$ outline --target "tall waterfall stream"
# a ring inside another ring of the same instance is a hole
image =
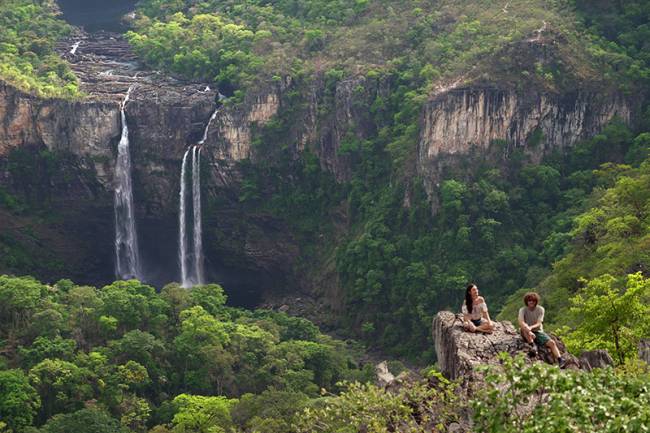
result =
[[[117,279],[142,279],[141,266],[134,213],[131,171],[131,162],[129,144],[129,133],[125,111],[133,86],[128,89],[121,106],[122,135],[118,145],[118,154],[115,171],[115,187],[114,206],[116,235],[115,236],[116,267],[115,271]]]
[[[207,139],[209,128],[219,112],[218,108],[211,116],[205,129],[201,140],[195,145],[188,148],[183,157],[181,171],[179,201],[179,251],[178,258],[180,267],[181,287],[190,287],[197,285],[204,284],[205,280],[204,271],[204,261],[202,241],[201,196],[200,163],[200,155],[202,147]],[[188,192],[186,188],[188,163],[191,152],[191,187],[192,197],[191,201],[192,217],[192,236],[188,236]],[[190,240],[192,252],[190,254]]]

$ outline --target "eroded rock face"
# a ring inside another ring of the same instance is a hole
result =
[[[447,311],[441,311],[434,317],[432,329],[434,342],[440,371],[450,379],[454,379],[471,376],[477,365],[498,364],[497,356],[500,352],[515,353],[524,351],[525,345],[514,326],[509,322],[494,322],[496,328],[492,334],[469,333],[463,329],[461,316]]]
[[[199,83],[189,83],[152,71],[142,70],[128,44],[121,36],[109,33],[86,34],[80,31],[58,45],[59,53],[70,61],[87,97],[78,101],[47,100],[33,97],[0,83],[0,160],[17,147],[45,148],[73,153],[97,177],[102,190],[89,200],[101,201],[102,209],[110,209],[116,148],[121,132],[119,105],[129,87],[135,86],[125,112],[129,125],[136,213],[145,246],[151,244],[152,266],[166,272],[159,280],[174,279],[178,197],[181,159],[187,147],[199,141],[211,115],[219,105],[217,91]],[[305,83],[295,83],[286,78],[249,91],[241,104],[226,104],[218,113],[209,132],[201,154],[208,172],[205,178],[206,207],[212,214],[204,232],[213,264],[229,266],[239,272],[253,269],[270,281],[289,271],[300,252],[287,227],[271,218],[249,218],[238,199],[241,174],[237,170],[237,161],[260,158],[253,144],[256,129],[286,110],[297,112],[285,144],[298,154],[308,147],[319,156],[321,165],[341,182],[350,178],[350,156],[340,149],[349,140],[361,141],[376,135],[379,124],[369,109],[377,98],[391,94],[389,78],[373,79],[358,74],[331,85],[322,76]],[[493,140],[506,140],[505,152],[513,146],[524,146],[537,158],[550,148],[572,145],[578,139],[594,134],[615,114],[628,121],[631,112],[623,99],[578,92],[562,97],[534,94],[524,97],[511,90],[475,88],[442,91],[424,109],[417,167],[431,196],[439,170],[446,157],[466,154],[473,148],[487,152]],[[331,286],[331,294],[340,289],[335,275],[317,286]],[[531,136],[544,137],[535,147],[530,144]],[[297,103],[292,99],[294,92],[300,94]],[[161,251],[171,251],[163,257]]]
[[[345,141],[355,140],[362,141],[375,135],[378,127],[369,108],[378,97],[387,97],[390,92],[390,83],[384,79],[370,79],[362,75],[355,75],[339,81],[333,87],[329,87],[324,76],[317,76],[304,91],[302,97],[305,102],[300,114],[299,119],[292,132],[295,149],[298,153],[309,147],[318,155],[322,169],[332,173],[339,182],[349,180],[351,174],[349,154],[340,150]]]
[[[441,311],[433,318],[432,333],[440,371],[447,377],[451,379],[462,379],[463,385],[468,385],[472,382],[481,380],[475,368],[481,365],[499,365],[498,353],[504,352],[514,357],[520,354],[524,354],[530,362],[541,361],[549,363],[553,362],[552,355],[544,348],[540,348],[537,356],[531,357],[528,352],[528,348],[518,331],[509,321],[493,321],[495,328],[493,334],[472,333],[465,331],[462,325],[462,316],[448,311]],[[569,354],[561,340],[551,335],[567,362],[567,368],[585,368],[576,358]],[[594,361],[593,367],[603,367],[612,363],[607,364],[606,356],[601,353],[589,353],[582,355],[586,358]]]
[[[208,143],[214,143],[213,149],[211,149],[213,158],[230,164],[252,157],[251,138],[251,128],[255,125],[260,126],[265,124],[277,114],[280,106],[280,94],[289,82],[284,82],[274,87],[268,88],[261,92],[250,94],[241,106],[222,110],[216,120],[216,127],[210,132]]]
[[[20,91],[0,81],[0,158],[6,158],[12,150],[24,146],[41,145],[52,151],[67,151],[78,156],[87,156],[97,161],[97,171],[100,178],[108,182],[108,167],[103,165],[104,161],[112,158],[113,153],[111,147],[120,134],[119,106],[111,102],[85,101],[67,101],[36,98]]]
[[[593,92],[579,91],[563,95],[540,94],[535,91],[523,94],[513,90],[483,87],[479,88],[457,88],[437,95],[426,104],[422,116],[421,135],[418,151],[417,169],[424,179],[427,192],[431,195],[445,159],[474,152],[481,156],[491,153],[504,157],[515,148],[524,148],[533,161],[539,161],[543,155],[551,150],[570,146],[581,140],[595,135],[615,116],[629,124],[631,113],[630,105],[622,96],[615,94],[597,94]]]
[[[89,196],[69,195],[70,187],[49,186],[52,195],[73,202],[80,215],[92,204],[102,208],[104,218],[100,227],[102,242],[98,247],[108,252],[101,263],[102,268],[111,269],[112,206],[113,176],[117,144],[121,135],[120,104],[129,88],[133,87],[125,112],[128,121],[137,225],[146,260],[144,265],[153,283],[162,284],[176,279],[177,219],[181,160],[186,149],[200,140],[210,117],[218,106],[217,91],[203,84],[183,82],[153,71],[140,70],[128,45],[121,36],[109,33],[87,34],[79,30],[69,39],[61,42],[57,49],[71,63],[86,96],[78,101],[42,99],[19,91],[0,82],[0,183],[11,192],[19,186],[6,168],[8,155],[17,147],[36,154],[43,148],[73,154],[90,175],[99,180],[99,190]],[[261,278],[272,287],[272,282],[283,283],[276,274],[286,271],[298,253],[292,239],[286,236],[287,229],[267,221],[248,221],[245,229],[236,193],[237,173],[231,169],[235,162],[251,156],[251,127],[268,121],[278,110],[281,90],[287,83],[283,82],[257,93],[251,91],[242,105],[223,107],[210,129],[202,154],[206,166],[211,167],[205,181],[206,210],[212,200],[219,201],[218,217],[206,222],[205,239],[220,245],[208,259],[212,281],[232,282],[235,287],[241,279],[247,287],[255,287]],[[91,269],[85,283],[101,284],[107,282],[112,270],[93,280],[97,272]],[[62,244],[60,250],[72,250],[77,234],[67,229],[61,232],[62,239],[70,238],[70,249]],[[227,237],[240,236],[241,242],[229,242]],[[69,269],[71,257],[60,258]],[[70,53],[72,45],[78,45],[75,54]],[[248,274],[240,279],[235,273]]]
[[[590,371],[595,368],[604,368],[613,365],[613,360],[609,354],[606,350],[594,350],[592,351],[586,351],[581,354],[579,359],[582,368],[586,370]]]

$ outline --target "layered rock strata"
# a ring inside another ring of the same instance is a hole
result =
[[[432,194],[441,171],[451,158],[473,153],[482,158],[491,156],[497,159],[503,159],[516,148],[521,148],[535,161],[539,161],[543,155],[554,149],[565,148],[596,134],[611,120],[616,117],[629,124],[632,110],[628,101],[618,94],[598,94],[594,92],[578,91],[562,95],[544,94],[533,91],[526,93],[490,87],[452,89],[437,95],[426,104],[422,115],[420,141],[418,147],[417,170],[422,175],[428,193]]]

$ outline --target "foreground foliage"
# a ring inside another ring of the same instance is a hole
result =
[[[119,281],[100,289],[75,285],[66,279],[50,287],[28,277],[0,276],[0,418],[10,432],[23,432],[33,425],[43,432],[76,431],[118,432],[127,431],[143,432],[157,425],[157,431],[253,431],[265,425],[288,427],[296,413],[324,389],[336,392],[340,380],[365,380],[369,374],[357,368],[352,353],[345,344],[324,335],[309,321],[269,311],[249,311],[225,307],[226,297],[219,285],[205,285],[187,289],[171,283],[158,293],[151,287],[135,281]]]
[[[590,207],[575,217],[572,225],[565,233],[564,237],[573,241],[565,246],[565,254],[554,264],[553,271],[537,285],[537,289],[542,295],[550,315],[547,320],[566,337],[569,348],[576,353],[588,349],[608,349],[619,365],[635,357],[639,339],[650,337],[650,331],[645,320],[649,311],[650,288],[645,274],[650,265],[647,245],[650,234],[649,214],[650,208],[650,164],[647,160],[641,164],[627,165],[606,164],[595,172],[598,185],[589,199]],[[648,147],[647,133],[641,133],[633,141],[627,157],[631,163],[638,154],[646,156]],[[521,302],[521,291],[512,296],[501,316],[512,320]]]
[[[472,400],[474,426],[477,431],[489,433],[502,433],[539,432],[549,433],[602,432],[606,433],[623,432],[646,432],[650,423],[650,369],[632,374],[620,374],[611,369],[596,369],[592,372],[560,370],[556,367],[541,363],[526,366],[524,357],[513,359],[505,354],[502,358],[503,366],[486,371],[487,386]]]
[[[345,390],[338,396],[325,397],[306,408],[296,423],[297,432],[302,433],[320,432],[327,433],[331,432],[352,433],[363,431],[371,433],[380,433],[389,431],[430,432],[446,431],[446,426],[458,419],[461,403],[456,392],[456,385],[437,375],[438,385],[433,387],[428,381],[406,381],[397,391],[388,391],[375,385],[354,383],[346,384]]]
[[[575,353],[585,350],[606,349],[615,357],[618,364],[622,365],[628,360],[633,360],[637,358],[638,346],[641,339],[650,336],[650,326],[646,319],[650,314],[650,280],[638,273],[630,275],[624,280],[606,274],[587,283],[586,287],[582,288],[575,297],[571,298],[571,307],[570,311],[577,326],[575,330],[567,331],[566,340],[568,348]]]

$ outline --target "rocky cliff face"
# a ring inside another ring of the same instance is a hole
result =
[[[68,191],[94,191],[83,197],[69,196],[81,216],[88,200],[101,204],[103,212],[110,213],[115,155],[121,131],[119,105],[129,87],[134,86],[126,111],[130,134],[136,213],[151,272],[159,282],[176,280],[177,214],[181,158],[189,145],[199,142],[211,115],[219,105],[216,91],[202,84],[182,82],[155,72],[139,70],[129,46],[118,36],[105,33],[90,35],[80,32],[60,44],[59,52],[71,62],[87,97],[77,101],[41,100],[0,83],[0,163],[18,148],[45,149],[70,154],[98,180],[98,187],[73,188]],[[248,92],[243,103],[222,106],[209,131],[203,150],[206,190],[206,215],[208,260],[229,275],[253,270],[264,282],[288,273],[300,251],[284,225],[268,216],[247,216],[238,200],[240,174],[235,163],[249,158],[254,161],[266,157],[255,150],[256,129],[287,112],[290,124],[286,143],[296,155],[308,147],[320,157],[321,166],[343,182],[351,177],[349,156],[340,149],[349,140],[363,140],[376,135],[378,126],[369,108],[378,97],[388,97],[392,84],[384,79],[372,79],[358,75],[331,84],[321,75],[304,84],[284,79]],[[444,166],[463,154],[501,158],[516,148],[523,148],[534,161],[551,149],[569,146],[598,132],[615,115],[629,122],[632,109],[623,97],[578,91],[562,96],[538,93],[524,95],[513,90],[476,87],[441,91],[424,106],[416,166],[431,197]],[[111,250],[111,215],[102,217],[103,249]],[[6,169],[0,175],[4,185],[13,183]],[[70,53],[70,45],[80,42],[75,55]],[[63,192],[53,188],[54,196]]]
[[[434,317],[432,325],[432,335],[435,347],[439,368],[444,375],[452,379],[460,379],[465,387],[477,386],[475,381],[480,383],[481,375],[476,369],[478,365],[500,365],[498,355],[504,352],[514,357],[520,354],[524,354],[530,362],[552,362],[552,355],[542,347],[536,357],[529,357],[527,347],[516,328],[509,321],[493,322],[495,326],[494,332],[490,334],[472,333],[465,331],[462,325],[462,316],[448,311],[441,311]],[[584,352],[578,360],[567,352],[563,343],[552,335],[560,351],[567,360],[567,368],[591,370],[593,368],[602,368],[613,365],[612,359],[606,351],[600,350]]]
[[[113,158],[111,146],[120,135],[120,124],[119,105],[110,101],[77,101],[43,100],[24,93],[0,82],[0,157],[7,157],[12,150],[26,145],[41,145],[52,151],[66,151],[79,156],[88,156],[100,162]],[[98,177],[108,183],[111,171],[108,166],[98,162],[97,167]]]
[[[81,88],[88,96],[78,101],[39,99],[0,82],[0,186],[13,193],[20,194],[19,181],[12,178],[7,162],[13,152],[19,149],[38,154],[40,148],[71,156],[100,182],[89,195],[80,195],[81,189],[57,184],[45,185],[54,197],[67,197],[65,206],[61,201],[48,204],[57,209],[70,206],[79,213],[72,221],[78,221],[91,205],[101,208],[101,223],[97,223],[97,248],[104,252],[99,267],[111,270],[99,274],[96,268],[86,269],[89,275],[76,281],[100,284],[112,278],[112,206],[113,176],[117,145],[121,132],[120,103],[129,87],[133,87],[126,111],[133,165],[133,180],[137,222],[145,257],[151,258],[144,265],[153,282],[162,284],[176,279],[177,215],[181,160],[188,146],[200,140],[210,117],[217,107],[217,92],[199,84],[186,83],[148,71],[138,71],[124,41],[115,35],[107,34],[88,35],[78,31],[71,40],[60,43],[60,52],[69,59],[81,81]],[[287,255],[297,254],[289,238],[279,242],[277,233],[288,231],[275,223],[264,220],[251,222],[245,233],[241,231],[242,217],[235,189],[229,189],[237,175],[229,170],[235,162],[251,156],[251,127],[268,121],[278,110],[281,90],[286,82],[257,93],[251,92],[242,104],[221,109],[209,133],[203,152],[209,171],[206,199],[209,203],[219,201],[219,217],[205,234],[207,238],[225,233],[238,233],[246,246],[240,249],[238,244],[225,242],[208,260],[223,266],[220,273],[233,280],[236,273],[254,269],[253,275],[267,271],[280,272],[289,266]],[[71,251],[77,237],[72,224],[59,230],[64,267],[72,268]],[[69,54],[69,45],[81,41],[75,56]],[[76,248],[82,256],[89,254],[89,250]],[[215,189],[215,184],[225,187],[226,191]]]
[[[417,170],[425,181],[427,192],[431,195],[441,172],[446,164],[455,157],[474,153],[482,158],[490,156],[502,159],[516,148],[522,148],[535,162],[551,150],[570,146],[582,139],[591,137],[599,132],[605,124],[616,116],[629,123],[631,115],[631,106],[622,96],[615,94],[601,94],[577,90],[572,93],[561,95],[544,94],[534,91],[524,94],[514,90],[483,87],[452,89],[436,96],[425,105],[421,122],[421,136],[418,148]]]

